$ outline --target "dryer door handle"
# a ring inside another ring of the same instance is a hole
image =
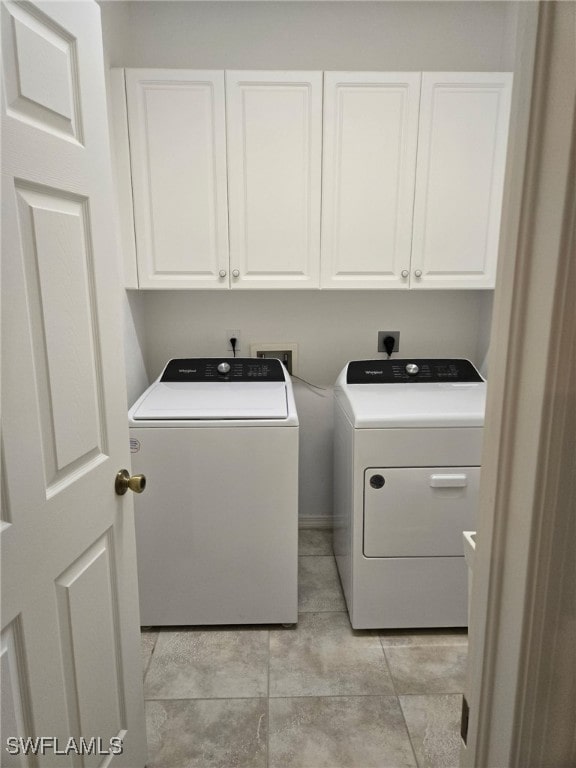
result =
[[[445,487],[446,488],[457,488],[466,487],[468,484],[468,478],[466,474],[432,474],[430,477],[430,487],[437,488]]]

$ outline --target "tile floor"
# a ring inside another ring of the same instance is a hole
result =
[[[143,631],[142,642],[150,768],[456,768],[460,756],[459,720],[467,650],[467,634],[456,631],[353,631],[350,626],[331,548],[330,532],[321,530],[303,530],[300,535],[299,580],[299,621],[296,628],[262,627],[179,628]]]

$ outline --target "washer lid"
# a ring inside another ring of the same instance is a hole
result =
[[[390,384],[346,385],[336,395],[338,399],[344,399],[343,404],[355,428],[483,427],[484,422],[486,383],[478,383],[448,383],[410,384],[406,385]]]
[[[287,387],[285,382],[260,381],[256,382],[231,381],[211,382],[165,382],[159,381],[152,385],[132,415],[133,420],[225,420],[258,419],[286,419],[288,415]]]

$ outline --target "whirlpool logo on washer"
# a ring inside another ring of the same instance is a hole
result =
[[[366,375],[374,375],[372,376],[381,375],[379,376],[383,375],[383,371],[381,370],[366,370],[364,371]]]

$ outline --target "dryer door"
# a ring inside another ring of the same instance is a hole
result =
[[[421,467],[417,468],[367,468],[364,475],[364,541],[363,552],[366,557],[398,557],[463,556],[462,534],[463,530],[475,530],[475,522],[478,499],[480,467]]]

